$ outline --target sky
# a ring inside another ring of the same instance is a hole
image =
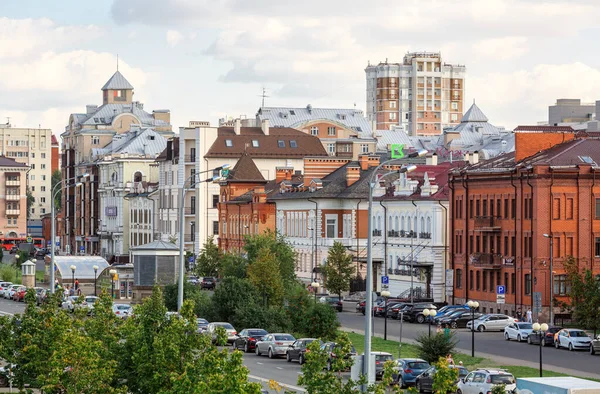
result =
[[[101,88],[116,70],[118,54],[119,69],[135,88],[134,100],[143,102],[146,109],[170,109],[175,130],[193,120],[209,120],[214,126],[221,117],[254,116],[260,105],[262,89],[267,89],[266,106],[353,108],[365,109],[366,89],[364,67],[381,61],[400,62],[407,51],[441,52],[445,63],[467,65],[466,104],[475,100],[493,124],[509,128],[547,120],[547,108],[559,98],[579,98],[588,103],[600,98],[600,59],[597,48],[600,37],[600,0],[405,0],[399,1],[313,0],[293,1],[245,0],[0,0],[0,124],[9,116],[12,126],[51,128],[56,135],[62,133],[71,113],[85,111],[85,104],[101,104]]]

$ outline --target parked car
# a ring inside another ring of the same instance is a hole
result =
[[[571,351],[579,349],[589,350],[592,340],[588,334],[584,331],[579,329],[563,329],[555,334],[555,345],[556,349],[563,347],[567,348]]]
[[[15,364],[8,364],[1,367],[0,368],[0,387],[8,387],[15,384],[14,381],[14,373],[13,371],[16,366]]]
[[[198,277],[191,275],[187,277],[187,282],[192,284],[195,285],[199,285],[200,283],[200,281]]]
[[[16,254],[19,250],[19,249],[17,245],[13,245],[15,246],[12,246],[10,250],[10,254]]]
[[[13,299],[13,296],[15,292],[21,285],[17,284],[14,284],[10,286],[4,294],[4,298],[7,299]]]
[[[438,322],[444,327],[450,327],[454,329],[459,328],[465,328],[467,325],[467,323],[482,316],[482,314],[478,312],[473,313],[473,314],[469,311],[456,311],[456,312],[442,319]]]
[[[515,322],[518,320],[507,315],[499,314],[488,314],[482,316],[478,319],[474,321],[474,329],[481,332],[488,330],[489,331],[503,331],[505,327],[511,323]],[[473,322],[468,320],[466,328],[470,329]]]
[[[27,289],[25,286],[21,286],[17,288],[12,297],[13,301],[18,301],[16,302],[24,301],[24,299]]]
[[[380,352],[376,351],[371,353],[375,356],[375,374],[376,380],[382,378],[384,373],[384,364],[388,361],[392,361],[394,360],[393,356],[389,353],[385,352]]]
[[[214,290],[216,286],[216,281],[214,277],[203,277],[203,278],[200,284],[202,290],[203,289]]]
[[[197,333],[201,334],[207,329],[209,322],[205,319],[201,318],[197,318],[196,320],[197,324]]]
[[[38,257],[43,257],[50,253],[47,248],[38,248],[35,253],[35,256]]]
[[[113,304],[112,309],[113,312],[116,316],[120,318],[125,319],[133,315],[133,309],[130,305],[126,304]]]
[[[404,320],[411,322],[416,322],[420,324],[424,323],[426,321],[426,317],[423,315],[423,311],[426,309],[432,310],[431,309],[435,310],[437,309],[435,305],[431,303],[417,303],[413,304],[409,304],[404,312],[403,316]]]
[[[356,307],[357,311],[357,312],[361,313],[365,316],[365,309],[366,299],[364,299],[358,303]],[[384,297],[378,296],[372,299],[373,306],[375,306],[379,304],[384,301]]]
[[[519,342],[526,340],[531,333],[533,329],[531,323],[514,322],[507,325],[504,329],[504,336],[506,340],[515,339]]]
[[[328,353],[328,359],[326,369],[331,371],[333,360],[338,357],[341,350],[339,345],[334,342],[328,342],[321,345],[321,349]],[[344,358],[347,359],[351,357],[356,356],[357,354],[356,350],[352,344],[351,347],[350,353],[344,355]]]
[[[227,337],[227,344],[233,344],[237,337],[237,332],[231,324],[227,322],[214,322],[207,325],[206,333],[212,337],[212,342],[216,344],[217,338],[216,331],[217,327],[221,327],[225,329]]]
[[[257,328],[251,328],[249,329],[245,329],[240,332],[238,336],[234,342],[234,349],[242,349],[246,353],[255,350],[256,343],[269,333],[266,330]]]
[[[409,304],[403,303],[395,303],[395,304],[389,307],[388,310],[388,317],[394,319],[399,319],[401,315],[401,312],[404,312],[404,307]]]
[[[554,337],[557,332],[561,330],[561,327],[551,326],[544,334],[544,339],[541,346],[548,346],[546,345],[553,346],[554,344]],[[540,335],[536,331],[532,331],[532,332],[527,338],[527,343],[529,344],[540,345]]]
[[[78,301],[79,297],[77,296],[69,296],[63,301],[62,305],[62,309],[67,310],[65,311],[73,312],[75,309],[75,305]]]
[[[414,384],[419,375],[431,367],[427,361],[420,359],[406,358],[394,360],[395,365],[394,366],[393,382],[403,388],[410,384]]]
[[[600,333],[596,338],[591,341],[590,348],[590,353],[591,355],[600,354]]]
[[[516,381],[513,375],[503,370],[489,369],[479,369],[470,373],[462,380],[458,382],[458,388],[457,393],[462,394],[473,394],[490,393],[494,386],[504,384],[506,392],[509,392],[516,389]]]
[[[89,310],[90,314],[92,312],[95,306],[99,299],[99,297],[95,296],[85,296],[81,304],[81,307]]]
[[[315,341],[320,341],[315,338],[301,338],[293,342],[288,348],[286,352],[286,357],[287,363],[297,359],[301,366],[304,362],[305,358],[305,354],[310,350],[307,348],[309,344]]]
[[[11,282],[0,282],[0,296],[4,297],[4,292],[9,289],[12,284],[13,286],[13,283]]]
[[[40,290],[36,290],[36,305],[40,306],[42,304],[46,301],[49,293],[49,290],[42,288],[35,288]]]
[[[339,312],[343,312],[343,306],[342,299],[339,297],[330,296],[326,296],[324,301],[321,301],[328,304],[334,309]]]
[[[436,372],[436,366],[432,366],[417,377],[415,381],[415,385],[419,393],[433,393],[433,384],[434,376]],[[468,375],[468,371],[464,366],[449,365],[449,368],[455,368],[459,371],[458,378],[456,384],[463,379]]]
[[[284,333],[275,333],[271,334],[268,334],[262,338],[262,340],[258,341],[255,346],[255,353],[258,357],[266,353],[269,358],[285,355],[289,347],[295,340],[294,336],[290,334]]]

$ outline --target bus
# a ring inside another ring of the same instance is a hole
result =
[[[6,238],[0,238],[0,243],[3,251],[10,251],[13,246],[16,246],[27,241],[27,237],[8,237]],[[33,244],[37,248],[41,248],[46,247],[46,244],[44,238],[36,237],[32,237]]]

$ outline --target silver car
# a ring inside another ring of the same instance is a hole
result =
[[[12,284],[13,286],[13,283],[11,282],[0,282],[0,296],[4,297],[5,292],[9,289]]]
[[[225,329],[227,337],[227,344],[232,344],[237,338],[237,332],[231,324],[227,322],[215,322],[213,323],[209,323],[206,329],[206,334],[211,336],[214,344],[217,340],[216,331],[217,327],[221,327]]]
[[[527,340],[528,336],[532,333],[533,329],[531,323],[516,322],[517,323],[511,323],[505,327],[504,331],[504,335],[506,340],[515,339],[519,342]]]
[[[285,333],[275,333],[264,336],[262,340],[256,343],[255,352],[257,356],[261,356],[263,354],[267,354],[270,359],[277,356],[284,356],[290,345],[294,343],[295,339],[293,335]]]
[[[506,326],[517,321],[516,319],[506,315],[500,314],[489,314],[485,315],[474,321],[474,329],[481,332],[486,331],[503,331]],[[468,321],[467,324],[467,328],[470,329],[472,321]]]

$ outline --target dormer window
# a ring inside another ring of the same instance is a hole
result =
[[[278,147],[281,148],[285,148],[285,141],[281,140],[278,140]]]
[[[296,140],[290,140],[289,143],[291,148],[297,148],[297,144]]]
[[[228,139],[226,140],[225,141],[226,147],[232,147],[233,145],[232,140]]]
[[[257,140],[252,140],[252,147],[257,148],[259,147],[259,141]]]

